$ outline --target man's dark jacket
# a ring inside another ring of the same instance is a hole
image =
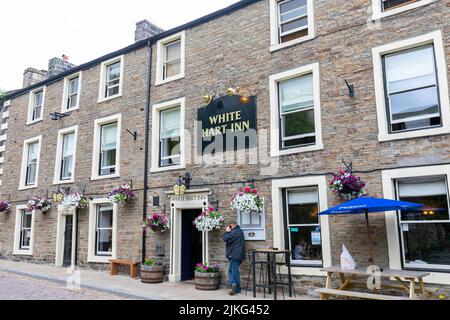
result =
[[[233,260],[242,261],[246,259],[245,244],[245,239],[244,234],[240,227],[238,226],[229,232],[225,232],[223,239],[226,244],[226,256],[229,260]]]

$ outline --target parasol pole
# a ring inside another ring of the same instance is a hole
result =
[[[365,210],[366,226],[368,234],[368,240],[369,258],[369,263],[372,265],[374,265],[374,247],[373,238],[370,227],[369,222],[369,213],[367,209]]]

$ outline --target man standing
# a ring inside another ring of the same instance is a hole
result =
[[[239,225],[232,224],[227,227],[223,239],[226,244],[226,258],[230,261],[228,278],[229,276],[229,284],[231,287],[230,295],[238,294],[241,292],[240,279],[240,267],[241,263],[245,260],[245,239],[244,234]]]

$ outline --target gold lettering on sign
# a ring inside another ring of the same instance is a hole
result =
[[[242,121],[242,111],[235,111],[237,112],[232,112],[224,114],[209,117],[210,124],[215,127],[203,129],[203,138],[212,137],[226,134],[227,130],[229,130],[232,132],[238,132],[248,130],[250,129],[250,121]]]

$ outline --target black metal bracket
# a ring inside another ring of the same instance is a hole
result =
[[[67,117],[71,115],[71,113],[67,113],[63,114],[58,112],[55,112],[50,114],[51,118],[51,120],[56,121],[61,120],[59,119]]]
[[[212,203],[213,204],[216,211],[219,211],[219,200],[217,200]]]
[[[355,94],[354,85],[350,85],[346,79],[345,82],[349,90],[349,97],[354,98],[355,96]]]
[[[348,163],[343,159],[342,158],[342,162],[350,174],[354,173],[353,172],[353,164],[352,162]]]
[[[127,132],[132,136],[133,136],[135,142],[137,139],[137,131],[135,131],[133,132],[128,129],[126,129]]]
[[[191,179],[191,174],[188,172],[186,172],[184,176],[179,176],[179,181],[181,181],[186,187],[186,189],[190,189],[192,178]]]

